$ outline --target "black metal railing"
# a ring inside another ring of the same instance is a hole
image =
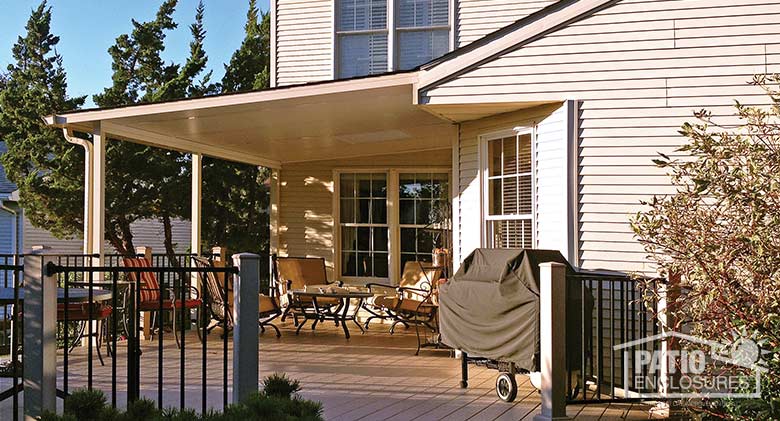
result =
[[[21,326],[18,309],[20,308],[20,290],[23,277],[23,267],[18,256],[14,255],[0,255],[0,276],[3,288],[0,297],[0,310],[2,314],[0,318],[0,380],[3,380],[3,385],[0,389],[0,402],[12,398],[13,421],[18,420],[20,415],[20,397],[18,392],[21,392],[22,382],[21,341]],[[10,385],[7,383],[10,378]]]
[[[648,388],[638,389],[634,387],[637,363],[635,350],[657,351],[658,341],[644,340],[660,332],[655,318],[658,302],[647,299],[646,288],[654,288],[661,280],[639,279],[626,275],[581,272],[569,277],[569,292],[577,298],[580,304],[576,309],[579,314],[573,315],[581,329],[576,333],[580,338],[573,338],[578,344],[578,360],[568,361],[569,403],[593,403],[640,400],[642,394],[659,392]],[[661,373],[648,373],[646,367],[640,366],[641,376],[657,376]],[[625,348],[614,349],[621,346]]]
[[[188,385],[201,384],[201,411],[208,410],[208,335],[210,325],[208,288],[199,288],[200,297],[184,283],[194,276],[205,276],[209,273],[236,274],[236,268],[196,268],[189,265],[177,267],[166,266],[136,267],[61,264],[50,262],[47,268],[50,275],[67,280],[63,284],[64,305],[60,303],[62,328],[62,391],[65,395],[75,387],[91,389],[98,387],[95,366],[95,355],[102,364],[110,364],[110,382],[105,382],[106,368],[100,368],[100,388],[109,395],[113,407],[120,403],[122,389],[126,389],[124,401],[134,401],[142,396],[141,383],[142,373],[155,365],[157,385],[156,397],[145,393],[143,397],[155,399],[159,408],[172,405],[163,392],[175,389],[174,383],[178,383],[179,392],[178,406],[185,408]],[[153,334],[157,343],[156,354],[152,348],[141,346],[141,313],[154,313]],[[221,339],[222,363],[221,389],[223,407],[228,401],[228,334],[223,334]],[[72,373],[70,353],[74,348],[72,343],[86,339],[86,351],[78,360],[79,365],[86,359],[86,376]],[[197,353],[189,352],[187,338],[197,335],[200,340],[200,377],[195,379],[187,373],[192,369],[187,365]],[[178,364],[166,360],[166,340],[170,346],[175,341],[178,347]],[[126,387],[117,387],[118,370],[124,364],[126,371]],[[170,314],[172,333],[167,333],[163,313]],[[109,361],[103,362],[100,348],[104,342]],[[197,313],[195,329],[190,329],[192,311]],[[160,287],[154,288],[149,282],[150,278],[156,279]],[[178,382],[169,375],[178,369]],[[223,332],[227,332],[228,326],[222,325]]]

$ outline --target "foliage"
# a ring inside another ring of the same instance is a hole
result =
[[[284,420],[302,420],[313,421],[322,420],[322,403],[303,399],[293,394],[301,389],[298,381],[289,379],[284,375],[274,375],[264,379],[266,390],[259,392],[240,403],[229,405],[221,413],[213,410],[203,414],[199,414],[192,410],[170,408],[159,411],[155,402],[143,399],[130,403],[124,413],[110,407],[101,391],[76,390],[65,400],[64,415],[48,413],[42,417],[42,421],[69,421],[73,420],[86,421],[98,420],[115,421],[227,421],[240,419],[269,421]],[[270,383],[275,392],[271,393],[267,390]]]
[[[9,179],[18,186],[20,193],[20,204],[26,209],[25,215],[35,226],[44,226],[55,235],[62,237],[76,236],[83,230],[83,183],[84,178],[83,159],[80,147],[65,142],[60,131],[46,126],[41,117],[65,109],[77,109],[83,104],[84,98],[68,98],[66,91],[67,87],[66,74],[62,66],[62,59],[55,49],[60,39],[50,33],[51,9],[44,0],[38,7],[33,10],[26,25],[26,35],[18,37],[12,51],[14,63],[8,66],[6,75],[0,78],[0,139],[4,140],[8,149],[1,160]]]
[[[678,193],[663,197],[657,196],[647,203],[648,210],[637,214],[632,223],[632,227],[652,260],[657,263],[661,274],[673,280],[669,296],[668,311],[673,329],[689,329],[693,335],[730,344],[735,336],[746,336],[759,344],[766,353],[762,362],[769,370],[764,377],[761,400],[717,401],[712,409],[736,418],[780,418],[780,240],[780,111],[780,75],[756,76],[754,83],[764,88],[771,100],[772,107],[765,108],[736,104],[737,115],[742,123],[739,128],[718,125],[709,112],[703,110],[696,113],[699,122],[685,124],[680,132],[690,140],[678,151],[686,157],[673,158],[663,154],[655,163],[668,171]]]
[[[109,141],[107,145],[107,166],[111,172],[106,181],[106,224],[107,240],[122,254],[133,254],[134,247],[130,223],[141,218],[157,218],[164,225],[164,240],[167,254],[172,255],[174,251],[172,240],[172,220],[189,216],[189,191],[190,158],[181,153],[123,141]],[[154,20],[142,23],[133,20],[133,30],[128,34],[120,35],[109,51],[113,61],[112,85],[94,97],[95,103],[102,107],[122,106],[131,104],[162,101],[206,94],[214,89],[209,83],[210,73],[197,80],[207,64],[207,58],[203,48],[205,33],[203,26],[204,8],[201,2],[198,6],[194,23],[190,28],[192,39],[189,57],[184,65],[166,64],[160,56],[164,49],[165,33],[178,25],[171,19],[178,0],[166,0],[161,5]]]
[[[269,190],[266,182],[270,174],[269,169],[241,163],[223,161],[205,156],[203,162],[203,241],[205,247],[216,246],[226,246],[228,250],[264,253],[268,252],[269,216],[267,211],[269,204]],[[225,74],[220,85],[220,93],[232,93],[267,88],[269,84],[270,42],[270,16],[266,13],[260,15],[255,0],[250,0],[245,27],[245,37],[239,49],[232,55],[229,64],[225,66]]]
[[[263,393],[267,396],[273,396],[290,399],[295,393],[300,391],[301,387],[299,381],[288,378],[285,374],[274,373],[273,375],[266,377],[263,381]]]

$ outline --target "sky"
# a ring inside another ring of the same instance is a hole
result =
[[[94,106],[90,95],[100,92],[111,83],[111,60],[107,50],[114,42],[117,36],[132,30],[131,19],[145,21],[152,20],[162,0],[49,0],[48,4],[52,7],[52,33],[61,37],[57,49],[62,56],[68,79],[68,92],[70,96],[89,95],[85,107]],[[220,80],[224,72],[223,64],[228,62],[233,52],[239,47],[242,40],[248,0],[204,0],[206,10],[204,24],[207,31],[205,48],[209,57],[208,68],[214,70],[213,80]],[[32,9],[39,4],[41,0],[0,0],[0,67],[3,72],[12,59],[11,49],[18,36],[23,34],[25,25]],[[164,59],[182,64],[189,52],[190,33],[189,26],[193,21],[198,0],[179,0],[174,19],[178,24],[177,28],[167,33]],[[263,12],[268,10],[268,0],[259,0],[258,5]]]

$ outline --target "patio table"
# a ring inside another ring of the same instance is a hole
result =
[[[363,301],[367,298],[373,296],[373,294],[365,290],[355,288],[326,286],[319,287],[315,286],[310,286],[303,290],[292,290],[291,292],[294,298],[293,304],[304,318],[296,330],[297,335],[307,320],[314,320],[312,327],[313,330],[319,322],[325,320],[331,320],[335,321],[336,325],[340,324],[344,332],[346,338],[349,339],[350,335],[347,325],[347,321],[352,321],[364,332],[363,327],[356,320],[357,314],[362,305]],[[323,299],[336,299],[340,302],[334,311],[331,306],[320,308],[317,301]],[[357,298],[358,302],[352,313],[349,312],[350,301]],[[313,311],[307,311],[306,305],[307,301],[313,303]]]

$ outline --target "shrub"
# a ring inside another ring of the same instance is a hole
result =
[[[285,374],[275,374],[263,380],[263,390],[251,396],[243,402],[229,405],[221,412],[211,410],[201,415],[190,409],[177,409],[173,408],[158,410],[155,402],[143,398],[129,404],[123,413],[109,406],[104,394],[97,390],[77,390],[65,399],[63,415],[47,413],[42,416],[42,421],[195,421],[227,421],[240,420],[275,421],[279,420],[298,421],[321,421],[323,409],[321,403],[307,400],[295,395],[301,388],[299,381],[290,379]]]
[[[744,419],[780,419],[780,240],[780,90],[780,75],[756,76],[754,84],[763,87],[769,96],[771,107],[766,108],[736,105],[737,115],[742,122],[741,127],[721,126],[704,110],[696,113],[699,122],[684,125],[681,131],[690,141],[678,150],[686,158],[671,158],[665,155],[655,161],[658,166],[666,169],[678,191],[668,196],[657,196],[645,204],[649,208],[632,219],[632,227],[650,257],[658,266],[660,274],[671,278],[666,314],[674,324],[667,327],[677,331],[685,330],[704,339],[729,344],[737,337],[746,337],[758,344],[763,352],[761,364],[769,370],[762,376],[762,398],[714,401],[708,409],[716,415]]]
[[[274,374],[267,377],[263,380],[263,393],[267,396],[275,396],[289,399],[301,389],[299,381],[288,378],[285,374],[274,373]]]

